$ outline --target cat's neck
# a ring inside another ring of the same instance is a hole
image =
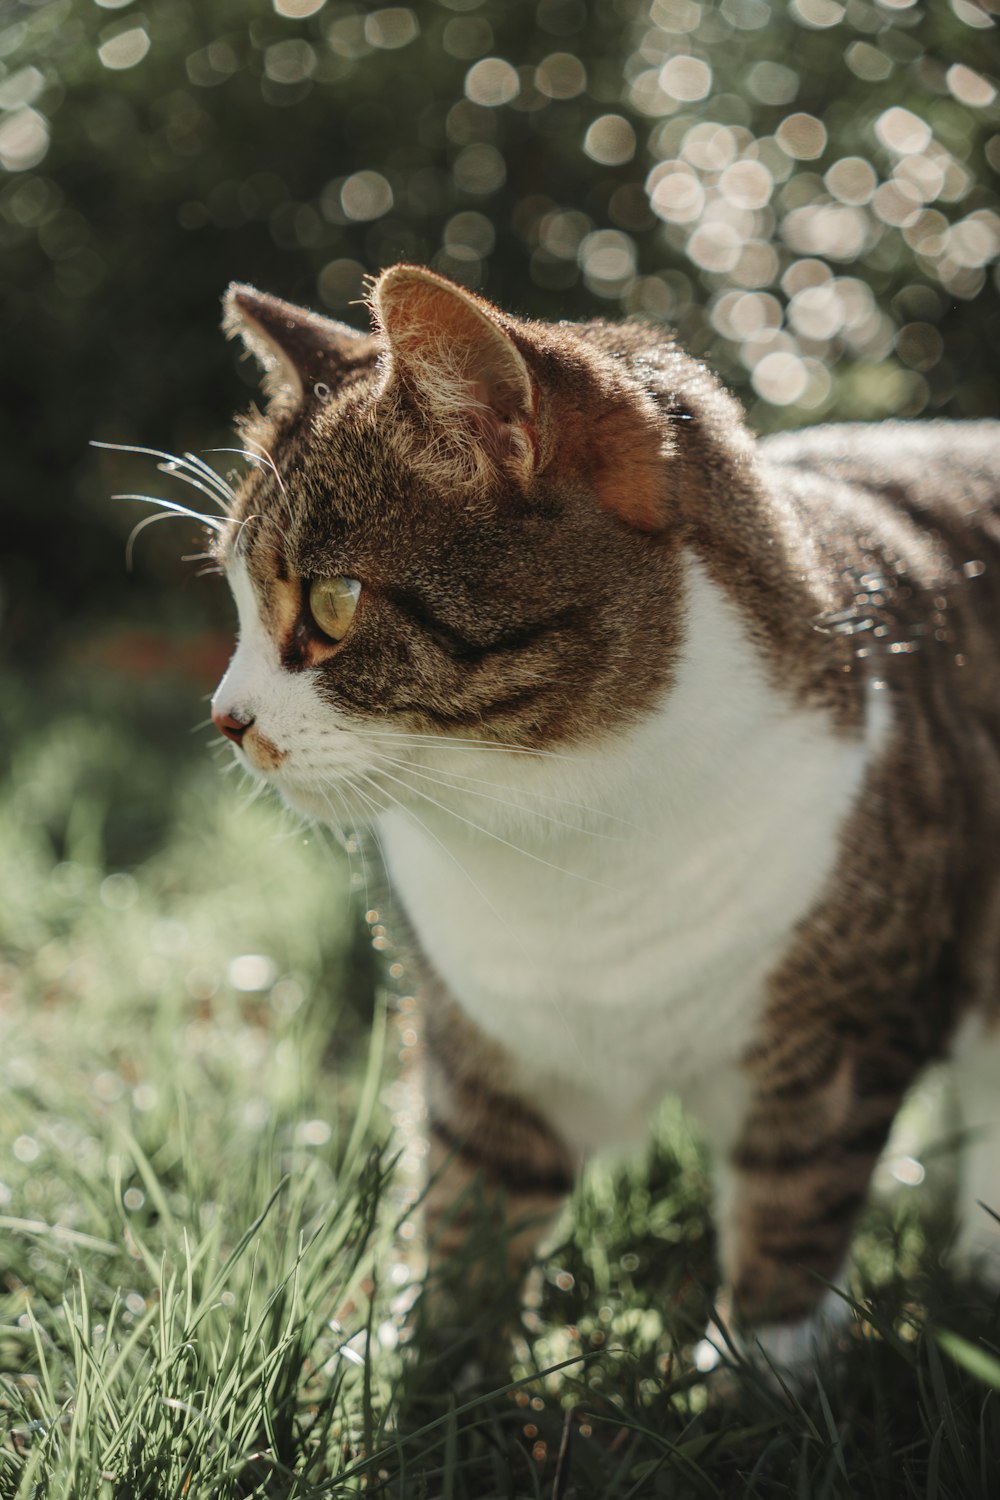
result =
[[[424,777],[409,776],[414,793],[382,823],[390,871],[406,902],[415,901],[428,862],[468,873],[464,895],[473,908],[484,899],[479,886],[503,887],[502,901],[528,904],[569,888],[579,900],[604,886],[602,871],[634,865],[648,846],[653,860],[682,860],[708,840],[723,862],[741,848],[750,862],[773,835],[774,806],[808,819],[812,810],[840,804],[831,792],[840,782],[855,787],[867,758],[866,738],[882,735],[882,715],[870,714],[868,736],[855,727],[845,731],[824,707],[804,706],[775,682],[774,672],[746,629],[744,611],[694,554],[687,555],[685,570],[685,639],[674,681],[660,709],[628,730],[558,754],[529,755],[510,750],[442,747],[427,758]]]

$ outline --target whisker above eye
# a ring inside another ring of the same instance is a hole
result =
[[[273,473],[281,492],[285,494],[285,487],[279,471],[273,457],[265,446],[253,438],[245,438],[246,442],[250,443]]]
[[[194,454],[175,455],[159,449],[138,445],[115,443],[93,439],[90,445],[101,449],[131,453],[155,458],[162,461],[157,466],[165,472],[171,473],[189,483],[194,483],[194,478],[183,473],[184,468],[191,468],[202,478],[208,480],[219,491],[218,495],[208,495],[226,510],[229,504],[235,497],[232,487],[203,460]]]
[[[172,512],[200,523],[222,535],[226,524],[236,524],[235,518],[226,516],[220,517],[204,514],[182,504],[159,497],[135,493],[117,494],[110,497],[113,501],[132,501],[161,506],[164,512]]]
[[[125,553],[126,571],[131,572],[134,559],[134,548],[136,540],[141,532],[158,521],[177,517],[177,512],[172,509],[159,512],[151,516],[146,516],[132,528],[127,539]]]
[[[229,506],[226,500],[201,480],[197,474],[188,473],[175,459],[157,464],[157,470],[169,476],[176,478],[194,488],[204,495],[209,500],[220,507],[224,514],[228,515]]]
[[[142,531],[157,521],[176,516],[185,517],[204,525],[218,534],[222,534],[225,524],[233,518],[208,516],[177,503],[151,496],[136,494],[123,494],[110,497],[115,501],[135,501],[164,507],[156,514],[145,518],[134,526],[127,539],[125,553],[127,570],[131,571],[133,563],[135,542]]]
[[[195,467],[204,474],[208,482],[216,486],[227,503],[235,499],[235,491],[230,483],[223,476],[219,474],[199,455],[187,451],[183,456],[184,460]]]
[[[253,444],[258,451],[254,452],[247,448],[227,447],[209,450],[218,453],[230,453],[238,456],[267,468],[273,475],[283,496],[287,496],[286,488],[276,464],[267,449],[253,439],[247,438],[246,441]]]

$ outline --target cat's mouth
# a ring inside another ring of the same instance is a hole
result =
[[[261,732],[256,725],[252,725],[245,733],[240,746],[253,769],[264,774],[276,772],[287,759],[288,752],[279,748],[276,744]]]
[[[376,805],[372,797],[354,787],[350,781],[336,776],[305,776],[283,769],[288,760],[288,752],[280,751],[268,742],[269,749],[263,753],[251,754],[249,746],[243,745],[243,762],[250,773],[273,789],[291,810],[312,822],[321,822],[344,833],[369,826],[383,809]],[[276,759],[269,758],[273,748]]]
[[[349,769],[320,771],[303,767],[296,756],[281,748],[255,728],[245,735],[239,748],[247,770],[258,779],[270,785],[293,811],[313,821],[321,821],[342,831],[369,825],[384,809],[382,799],[375,796],[376,786],[358,765]],[[360,786],[356,784],[355,777],[371,784]]]
[[[313,747],[284,748],[264,732],[256,720],[247,721],[221,714],[216,721],[236,747],[239,761],[254,778],[271,786],[294,812],[313,821],[320,821],[342,832],[369,825],[386,809],[387,797],[377,784],[367,755],[360,753],[356,745],[344,743],[337,764],[324,757],[317,758]]]

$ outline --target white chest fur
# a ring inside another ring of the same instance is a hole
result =
[[[713,1082],[730,1073],[756,1030],[766,981],[798,923],[814,905],[837,859],[838,835],[885,727],[885,711],[873,712],[863,739],[834,734],[824,714],[794,707],[772,687],[734,607],[692,559],[685,647],[675,683],[659,713],[631,733],[583,756],[545,760],[486,751],[465,753],[458,768],[464,776],[480,776],[522,807],[545,808],[551,822],[472,795],[459,801],[431,784],[427,789],[451,810],[427,802],[385,815],[381,832],[393,882],[431,962],[473,1020],[512,1054],[523,1088],[581,1150],[636,1131],[665,1092],[678,1092],[698,1114],[727,1115]],[[710,1134],[729,1133],[736,1120],[706,1118]]]

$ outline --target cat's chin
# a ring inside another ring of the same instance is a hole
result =
[[[273,783],[282,799],[292,811],[312,821],[330,825],[336,832],[346,833],[369,826],[373,819],[373,809],[346,787],[334,786],[327,790],[298,784],[282,779]]]

